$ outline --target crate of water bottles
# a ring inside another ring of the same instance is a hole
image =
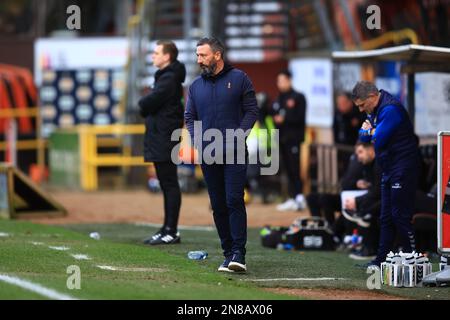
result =
[[[381,280],[383,284],[395,287],[415,287],[421,282],[424,277],[432,273],[432,265],[427,257],[420,253],[413,252],[411,253],[404,253],[401,251],[397,253],[390,252],[386,257],[386,261],[381,264]]]

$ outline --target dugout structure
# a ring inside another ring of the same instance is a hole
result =
[[[0,162],[0,219],[12,219],[21,217],[52,216],[63,216],[67,214],[66,209],[56,201],[46,192],[32,181],[24,174],[14,166]]]
[[[415,45],[413,44],[372,50],[358,51],[336,51],[332,53],[332,58],[335,63],[344,62],[368,62],[389,61],[404,62],[401,68],[401,73],[407,74],[407,110],[414,125],[415,120],[415,74],[426,72],[439,72],[450,73],[450,48],[437,47],[433,46]],[[437,128],[437,130],[442,130],[445,128]]]

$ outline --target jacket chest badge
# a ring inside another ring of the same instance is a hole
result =
[[[227,88],[230,89],[231,89],[231,82],[228,82]]]
[[[287,100],[286,103],[287,108],[291,109],[291,108],[295,107],[295,100],[291,98]]]

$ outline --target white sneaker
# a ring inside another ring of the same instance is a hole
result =
[[[293,199],[291,198],[284,202],[284,203],[277,205],[276,209],[279,211],[294,211],[298,210],[298,206],[297,202]]]
[[[305,198],[303,194],[298,194],[295,199],[296,202],[298,206],[298,209],[296,210],[302,210],[306,209],[306,202]]]

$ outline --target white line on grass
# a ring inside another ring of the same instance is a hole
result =
[[[44,245],[44,243],[43,242],[39,242],[31,241],[30,243],[33,245],[37,246]]]
[[[67,251],[71,249],[69,247],[61,246],[49,246],[48,248],[53,250],[60,251]]]
[[[337,278],[323,277],[321,278],[282,278],[262,279],[242,279],[240,280],[247,281],[259,282],[278,281],[339,281],[348,280],[344,278]]]
[[[180,230],[199,231],[215,231],[215,228],[210,226],[178,226],[177,228]],[[161,226],[161,224],[148,223],[144,222],[137,222],[139,223],[134,223],[135,226],[152,227],[160,228]]]
[[[1,232],[0,233],[0,237],[8,237],[11,235],[9,233]]]
[[[45,297],[56,300],[78,300],[70,296],[58,292],[52,289],[47,288],[39,284],[32,283],[32,282],[15,277],[10,276],[2,274],[0,274],[0,281],[20,287],[24,289],[38,294]]]
[[[118,267],[102,265],[97,265],[97,267],[103,270],[114,271],[134,272],[166,272],[167,270],[168,269],[156,268],[148,268],[128,267]]]
[[[88,255],[82,254],[71,254],[71,256],[77,260],[91,260],[91,259]]]

